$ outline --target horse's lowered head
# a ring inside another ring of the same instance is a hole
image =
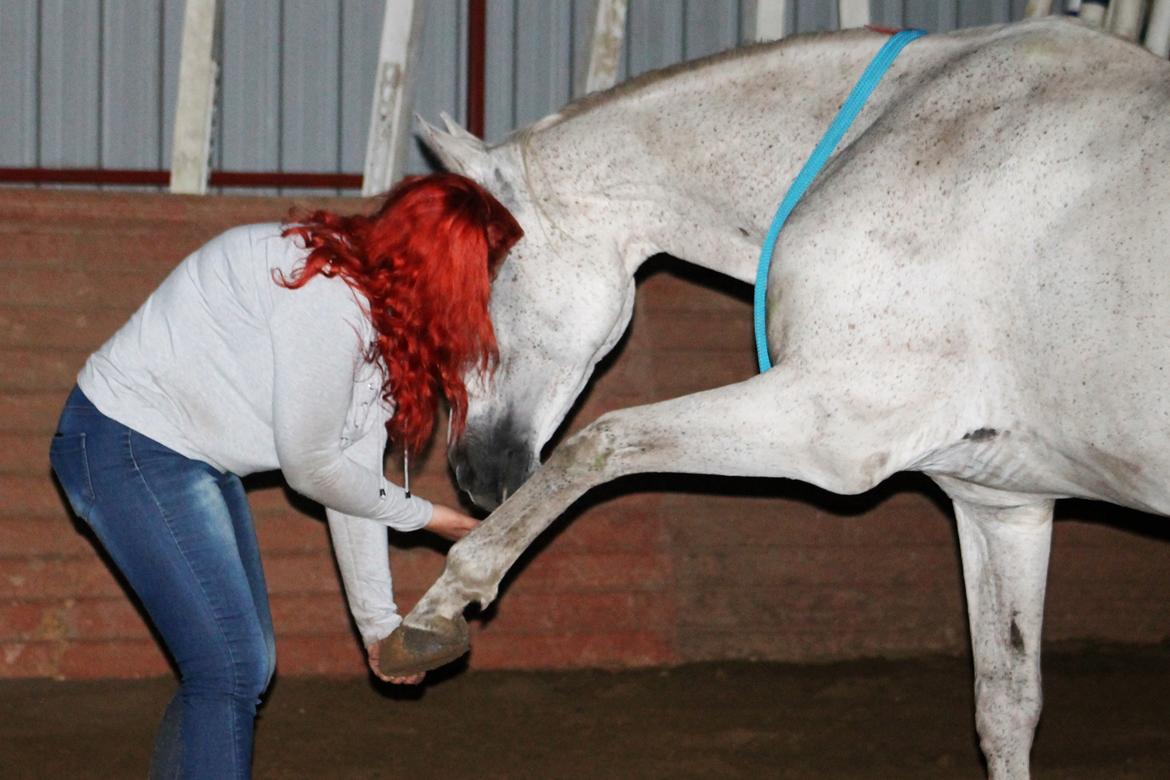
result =
[[[538,195],[533,191],[534,165],[528,154],[526,131],[491,149],[444,116],[447,132],[421,122],[425,143],[448,169],[476,180],[508,207],[525,231],[499,270],[493,286],[490,310],[499,349],[499,362],[490,378],[476,372],[466,377],[469,396],[467,427],[460,440],[449,442],[448,455],[458,483],[478,505],[491,509],[515,491],[539,465],[541,448],[552,437],[586,383],[596,363],[609,352],[622,336],[632,314],[635,286],[632,272],[645,256],[602,209],[602,199],[583,196],[566,203],[562,196]]]

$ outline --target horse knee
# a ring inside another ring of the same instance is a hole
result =
[[[568,480],[585,484],[602,484],[638,468],[631,458],[655,445],[652,441],[636,441],[637,434],[618,411],[603,415],[570,438],[554,452],[549,464],[560,469]]]

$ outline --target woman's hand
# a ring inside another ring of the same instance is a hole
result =
[[[461,539],[477,527],[480,521],[457,510],[435,503],[433,507],[433,516],[425,529],[451,541],[457,541]]]
[[[435,503],[433,507],[433,514],[425,529],[451,541],[458,541],[480,524],[478,520],[450,507]],[[407,676],[388,676],[382,673],[379,666],[380,654],[380,641],[366,646],[369,667],[378,679],[395,684],[415,685],[421,683],[426,672]]]
[[[415,685],[421,683],[425,676],[425,672],[414,675],[406,676],[387,676],[382,673],[379,666],[380,654],[380,641],[367,646],[368,662],[370,668],[376,677],[382,681],[397,684]]]

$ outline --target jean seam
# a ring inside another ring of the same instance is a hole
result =
[[[250,532],[250,544],[255,552],[257,572],[260,581],[262,599],[258,599],[254,592],[253,598],[262,637],[266,650],[269,669],[264,686],[264,691],[268,688],[276,672],[276,653],[273,621],[267,595],[267,582],[250,508],[247,503],[246,493],[242,497]],[[216,478],[218,486],[225,498],[237,490],[242,494],[244,490],[240,477],[229,472],[217,474]],[[229,512],[232,516],[233,529],[237,536],[237,548],[240,544],[234,512],[229,501]],[[249,591],[251,591],[251,580],[245,567],[245,575],[249,581]],[[262,610],[266,619],[260,620]]]
[[[133,433],[129,431],[126,435],[127,450],[134,469],[148,494],[158,510],[176,547],[180,551],[184,563],[199,587],[211,615],[222,636],[231,664],[233,676],[233,699],[235,690],[239,689],[239,670],[231,642],[202,579],[195,570],[184,547],[176,536],[169,517],[142,471],[134,454],[132,440]],[[232,720],[233,765],[238,767],[240,754],[238,739],[238,727],[234,705],[228,709]]]
[[[77,452],[80,456],[82,475],[84,479],[84,484],[81,488],[81,498],[85,500],[84,513],[77,512],[78,516],[86,520],[85,516],[90,514],[97,501],[96,493],[93,483],[88,456],[87,437],[85,431],[71,434],[57,434],[54,440],[54,445],[58,437],[76,436],[80,445]],[[61,474],[54,465],[54,470],[57,474],[59,480],[61,480]],[[50,462],[52,466],[53,451],[51,446],[50,453]]]
[[[85,479],[90,512],[97,501],[97,498],[93,483],[90,464],[88,456],[88,443],[86,433],[81,432],[80,436],[82,463]]]

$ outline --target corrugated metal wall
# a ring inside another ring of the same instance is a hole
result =
[[[0,167],[168,168],[184,0],[0,0]],[[224,0],[221,75],[212,167],[234,171],[361,172],[383,9],[383,0]],[[488,0],[485,136],[491,141],[552,111],[580,93],[596,0]],[[631,0],[621,78],[724,49],[747,39],[754,0]],[[443,110],[462,120],[465,116],[467,11],[465,0],[427,0],[425,37],[417,80],[416,111],[432,120]],[[1026,0],[872,0],[873,22],[890,26],[916,26],[938,31],[1020,18]],[[829,0],[798,0],[789,5],[789,28],[802,31],[836,28],[836,3]],[[419,149],[413,146],[407,163],[410,172],[428,169]]]

